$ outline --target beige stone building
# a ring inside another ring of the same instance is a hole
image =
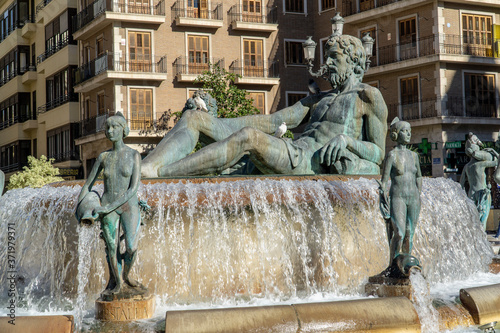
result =
[[[85,177],[99,153],[110,147],[102,131],[105,118],[120,110],[128,120],[132,130],[126,142],[144,154],[161,138],[140,133],[165,112],[181,110],[187,98],[198,88],[192,81],[211,63],[217,63],[229,71],[242,75],[236,84],[249,91],[261,113],[270,113],[291,104],[308,94],[307,83],[309,76],[303,63],[302,42],[310,35],[318,43],[315,69],[322,62],[323,44],[331,33],[330,19],[339,11],[345,19],[344,33],[360,36],[368,30],[375,39],[374,55],[364,81],[379,87],[389,107],[389,122],[396,116],[411,122],[413,130],[413,143],[419,150],[425,175],[456,177],[466,161],[463,146],[466,134],[471,130],[489,145],[497,139],[499,126],[498,79],[500,35],[500,4],[495,0],[476,1],[472,0],[437,1],[427,0],[188,0],[166,1],[149,0],[45,1],[33,2],[4,2],[0,8],[8,16],[11,7],[28,8],[27,16],[19,9],[12,29],[7,21],[0,46],[0,63],[5,69],[1,87],[2,125],[0,129],[1,165],[3,171],[16,171],[30,154],[56,156],[57,164],[69,174],[81,167],[80,177]],[[14,76],[9,74],[13,67],[8,65],[12,55],[17,63]],[[317,79],[322,89],[328,89],[327,82]]]
[[[463,149],[467,133],[473,132],[486,144],[491,145],[496,141],[500,127],[499,111],[500,27],[500,2],[495,0],[462,0],[440,1],[416,0],[401,1],[387,0],[338,0],[337,6],[345,19],[345,33],[359,36],[368,30],[375,39],[375,54],[372,59],[372,66],[365,76],[365,82],[375,85],[381,90],[389,109],[389,122],[396,116],[410,122],[412,126],[412,143],[419,150],[423,172],[427,175],[457,178],[467,160]],[[392,142],[388,141],[388,147],[393,146]]]
[[[79,135],[79,110],[78,95],[73,92],[72,71],[78,64],[77,43],[73,40],[70,27],[71,17],[76,14],[76,2],[56,0],[36,3],[32,0],[18,0],[14,1],[2,1],[0,7],[1,16],[0,33],[0,146],[1,155],[0,168],[9,176],[26,164],[28,155],[44,155],[55,159],[55,165],[61,169],[61,173],[68,179],[75,178],[82,175],[79,153],[74,141]]]

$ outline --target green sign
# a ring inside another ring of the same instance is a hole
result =
[[[452,142],[447,142],[445,143],[445,147],[446,149],[457,148],[461,148],[462,146],[462,145],[461,141],[456,141]]]

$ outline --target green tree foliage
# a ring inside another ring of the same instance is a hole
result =
[[[218,115],[221,118],[233,118],[242,116],[258,114],[259,110],[253,105],[253,99],[249,97],[246,90],[238,88],[235,83],[236,79],[241,76],[227,71],[219,66],[219,64],[210,64],[209,70],[204,72],[196,78],[195,83],[202,84],[203,89],[208,92],[217,101]]]
[[[9,184],[6,188],[9,190],[17,188],[32,187],[34,188],[41,187],[47,184],[65,180],[59,176],[59,169],[54,167],[52,164],[55,159],[48,159],[43,155],[38,159],[33,156],[28,156],[28,166],[24,166],[23,171],[13,175],[10,178]]]

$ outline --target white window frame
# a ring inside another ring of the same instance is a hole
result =
[[[498,84],[499,76],[499,72],[486,71],[474,70],[462,69],[461,71],[462,89],[462,93],[461,95],[463,100],[465,101],[465,73],[481,74],[486,75],[492,75],[494,76],[495,88],[495,99],[496,103],[498,103],[499,99]],[[463,116],[467,115],[466,114],[466,106],[464,101],[463,106]],[[497,112],[498,114],[499,105],[497,104],[496,106]]]
[[[264,90],[245,90],[249,93],[263,93],[264,95],[264,113],[262,113],[266,115],[270,114],[270,112],[268,108],[268,95],[266,91]]]
[[[291,66],[289,67],[305,67],[308,65],[306,64],[287,64],[286,61],[287,54],[286,53],[286,49],[285,47],[285,52],[283,52],[283,60],[285,67]],[[293,39],[285,38],[284,41],[284,45],[286,45],[286,42],[297,42],[301,43],[305,42],[305,39]],[[303,53],[303,49],[300,51],[302,52],[302,56],[304,57]]]
[[[134,85],[130,85],[128,86],[127,87],[127,110],[126,114],[127,114],[126,120],[127,118],[127,123],[130,128],[131,115],[130,94],[130,89],[152,89],[152,107],[153,121],[156,121],[156,87],[154,86]]]
[[[282,2],[283,14],[300,15],[305,15],[307,17],[308,10],[307,9],[307,2],[306,0],[302,0],[304,4],[303,6],[304,10],[303,12],[287,12],[285,8],[285,4],[286,0],[283,0]]]
[[[322,7],[322,0],[318,0],[318,12],[321,16],[322,13],[328,12],[333,10],[334,12],[337,8],[337,1],[339,0],[334,0],[334,6],[332,8],[324,9]]]

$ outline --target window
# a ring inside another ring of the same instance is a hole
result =
[[[491,74],[464,73],[465,107],[467,116],[490,117],[496,117],[495,86],[495,76]]]
[[[10,172],[18,170],[22,170],[23,166],[27,165],[27,158],[31,153],[31,140],[20,140],[0,148],[0,169],[5,172]]]
[[[47,152],[48,158],[54,158],[56,162],[59,162],[72,159],[73,160],[78,159],[78,151],[76,148],[74,139],[78,138],[78,128],[79,124],[71,124],[55,129],[51,130],[47,132]]]
[[[208,18],[208,0],[187,0],[187,15],[188,17],[197,18]]]
[[[367,33],[369,33],[372,38],[374,39],[372,56],[370,59],[371,61],[370,66],[373,67],[377,65],[377,42],[375,37],[376,35],[376,28],[374,27],[370,28],[368,28],[360,31],[360,38],[361,38]]]
[[[209,62],[209,41],[208,36],[202,36],[188,35],[188,74],[200,74],[204,71],[208,70]]]
[[[101,93],[97,94],[97,107],[98,115],[103,115],[105,112],[105,95],[104,93]]]
[[[73,85],[71,81],[71,77],[70,73],[75,69],[71,66],[57,73],[53,76],[46,79],[46,111],[54,108],[67,102],[74,101],[78,101],[78,94],[73,93]]]
[[[303,98],[307,97],[307,93],[303,92],[296,92],[290,93],[288,92],[286,93],[287,97],[287,106],[291,106],[293,105]]]
[[[39,57],[39,62],[43,61],[47,58],[63,48],[69,44],[76,44],[72,37],[72,33],[70,30],[71,25],[69,21],[72,16],[76,15],[76,9],[69,9],[64,12],[45,26],[45,53]]]
[[[137,130],[144,129],[148,127],[152,124],[153,120],[153,102],[152,97],[153,93],[152,89],[132,88],[130,90],[130,109],[131,119],[130,117],[131,125],[131,130]]]
[[[287,65],[302,65],[303,63],[303,56],[304,50],[303,52],[302,42],[294,41],[286,41],[285,39],[285,61]]]
[[[27,120],[32,119],[30,105],[30,93],[18,93],[4,100],[0,104],[0,130],[8,127],[16,123],[21,123]]]
[[[265,114],[265,93],[263,92],[249,92],[248,96],[253,99],[253,106],[257,108],[260,112],[261,114]]]
[[[413,17],[408,19],[402,20],[399,21],[399,41],[400,45],[399,50],[400,59],[406,59],[413,58],[417,56],[417,38],[416,19],[417,18]]]
[[[263,44],[262,40],[257,40],[243,39],[244,51],[244,75],[252,77],[264,77],[263,51]]]
[[[304,12],[304,1],[302,0],[284,0],[284,2],[285,12],[302,13]]]
[[[151,14],[151,8],[149,2],[149,0],[129,0],[128,3],[128,13],[147,14]]]
[[[374,0],[359,0],[360,10],[361,12],[364,11],[375,8],[374,4]]]
[[[418,76],[417,76],[400,79],[400,101],[402,108],[402,118],[406,120],[419,118],[419,105],[418,101],[419,97],[418,86]]]
[[[463,14],[462,17],[462,29],[464,48],[465,54],[470,55],[492,57],[492,17],[490,16],[473,15]]]
[[[244,22],[252,22],[261,23],[262,21],[262,1],[260,0],[243,0],[243,16],[242,18]]]
[[[130,70],[133,71],[147,72],[151,72],[152,63],[151,62],[151,32],[129,32],[129,46]]]
[[[104,41],[103,37],[100,37],[96,39],[96,56],[98,57],[104,54]]]
[[[327,10],[330,9],[335,8],[335,0],[320,0],[321,2],[321,11]]]

